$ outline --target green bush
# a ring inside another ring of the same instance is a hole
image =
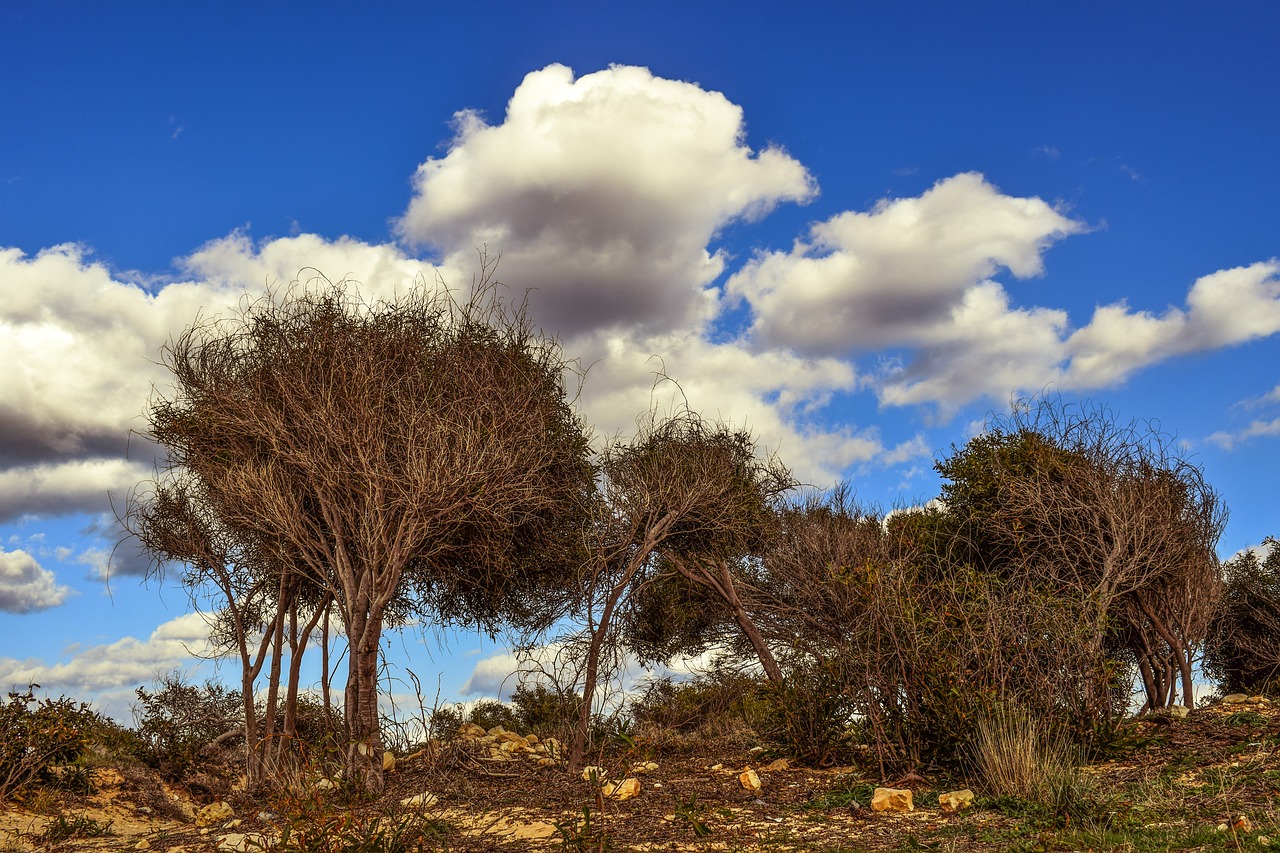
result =
[[[6,703],[0,706],[0,801],[38,784],[57,787],[88,788],[87,776],[84,772],[64,770],[84,753],[94,733],[107,727],[108,723],[85,703],[77,703],[67,697],[36,699],[33,691],[40,686],[32,684],[24,693],[10,692]]]
[[[178,672],[160,677],[155,690],[137,689],[139,704],[134,710],[140,744],[139,757],[168,780],[175,781],[185,776],[201,762],[205,750],[218,736],[242,723],[240,696],[211,681],[199,687],[186,682]]]
[[[651,682],[640,695],[633,699],[629,708],[629,717],[639,726],[685,733],[700,732],[716,735],[744,729],[755,729],[767,719],[767,703],[760,697],[758,680],[741,674],[717,673],[679,682],[669,678]]]
[[[827,766],[847,763],[851,757],[852,743],[850,726],[853,720],[853,708],[841,681],[824,662],[805,661],[789,668],[783,681],[767,683],[759,690],[764,701],[765,713],[761,734],[796,760],[815,766]]]
[[[1250,549],[1223,564],[1225,588],[1204,649],[1204,671],[1217,682],[1224,694],[1243,692],[1280,696],[1280,546],[1274,538],[1268,536],[1269,552],[1263,559]]]

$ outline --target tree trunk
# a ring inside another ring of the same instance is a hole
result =
[[[358,626],[349,625],[350,658],[345,715],[349,739],[346,758],[346,778],[366,791],[380,793],[384,784],[382,761],[383,750],[378,713],[378,688],[377,681],[381,620],[369,614],[360,614]]]

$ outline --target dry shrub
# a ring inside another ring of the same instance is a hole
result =
[[[986,793],[995,798],[1011,799],[1024,804],[1052,819],[1089,814],[1094,799],[1092,787],[1080,770],[1080,751],[1066,731],[1016,705],[1000,705],[977,721],[972,747],[972,762]]]

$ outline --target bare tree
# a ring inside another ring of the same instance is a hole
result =
[[[548,617],[546,606],[527,603],[529,589],[573,568],[559,559],[593,486],[585,433],[563,385],[567,365],[556,343],[534,334],[522,313],[502,303],[486,269],[470,300],[460,304],[445,293],[414,292],[395,302],[364,304],[345,283],[317,282],[247,304],[230,320],[197,322],[164,349],[164,361],[174,375],[174,392],[150,405],[150,435],[168,450],[171,475],[199,482],[207,508],[237,540],[266,550],[259,565],[286,566],[330,595],[349,642],[345,711],[348,776],[375,790],[383,785],[378,703],[378,653],[386,616],[398,606],[415,606],[438,620],[489,622],[517,610],[521,618]],[[285,629],[284,615],[277,613],[276,636]]]
[[[1091,612],[1081,614],[1091,627],[1090,644],[1100,649],[1116,638],[1132,656],[1142,676],[1147,709],[1163,708],[1176,700],[1174,684],[1180,680],[1184,705],[1193,705],[1192,654],[1205,637],[1218,595],[1216,544],[1226,519],[1226,509],[1199,469],[1178,452],[1170,436],[1142,423],[1119,424],[1105,408],[1066,405],[1047,399],[1016,405],[1010,417],[992,421],[986,432],[938,467],[953,482],[943,488],[949,510],[970,520],[981,562],[1020,582],[1067,588],[1081,601],[1090,602]]]
[[[687,411],[666,419],[651,417],[631,442],[611,444],[601,455],[601,493],[585,553],[585,597],[579,609],[587,622],[583,674],[583,700],[569,755],[570,773],[581,765],[603,656],[626,643],[621,631],[627,620],[618,618],[648,586],[679,578],[686,582],[670,586],[671,596],[688,595],[688,583],[720,604],[748,637],[767,673],[778,676],[777,663],[738,597],[732,565],[764,544],[774,500],[793,484],[788,472],[775,460],[756,458],[754,442],[748,434],[710,423]]]

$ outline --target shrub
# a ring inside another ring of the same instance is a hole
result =
[[[542,682],[518,684],[511,700],[518,720],[519,731],[523,733],[535,733],[541,736],[565,737],[571,730],[577,718],[582,702],[581,695],[567,694],[549,688]]]
[[[227,691],[223,686],[211,681],[200,687],[187,683],[178,672],[160,676],[155,690],[137,689],[139,704],[134,710],[140,743],[139,752],[142,760],[171,782],[181,779],[200,762],[205,751],[218,736],[240,724],[240,699],[238,693]]]
[[[669,678],[650,682],[644,691],[630,702],[629,717],[639,726],[686,733],[698,731],[711,735],[722,735],[746,728],[753,729],[764,723],[767,716],[766,704],[759,695],[759,682],[751,677],[733,673],[717,673],[698,677],[684,682],[676,682]]]
[[[801,661],[789,668],[783,681],[766,683],[761,689],[765,710],[761,734],[797,760],[816,766],[828,766],[838,763],[846,763],[851,756],[850,726],[853,715],[853,707],[839,679],[825,661]]]
[[[67,697],[36,699],[33,691],[40,686],[32,684],[24,693],[10,692],[6,703],[0,706],[0,801],[37,784],[57,784],[63,774],[55,772],[54,768],[70,764],[84,753],[90,733],[105,724],[102,718],[85,703],[76,703]]]
[[[1224,564],[1223,573],[1226,586],[1205,645],[1204,669],[1218,684],[1223,693],[1254,692],[1280,695],[1280,546],[1274,538],[1268,536],[1269,553],[1261,560],[1254,550],[1246,551]]]
[[[1093,792],[1079,769],[1079,751],[1065,732],[1018,706],[1001,705],[977,721],[972,747],[973,763],[987,793],[996,799],[1023,803],[1031,806],[1030,811],[1054,820],[1087,813]]]

